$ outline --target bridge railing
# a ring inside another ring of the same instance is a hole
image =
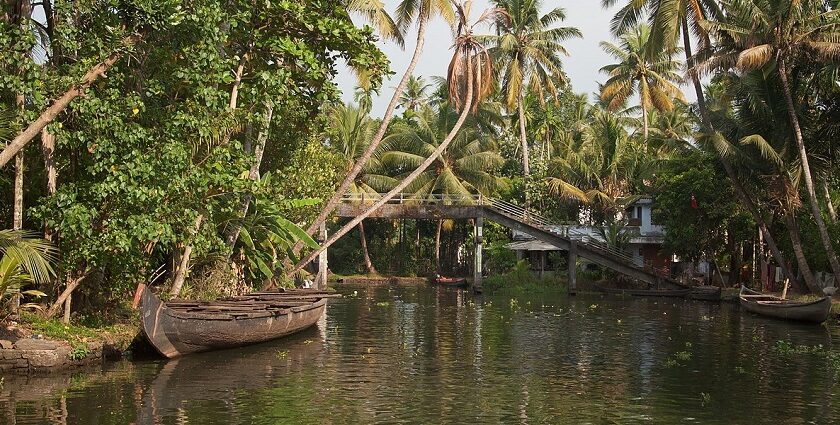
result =
[[[619,259],[628,264],[636,265],[633,256],[622,249],[596,239],[589,235],[565,226],[558,226],[550,220],[521,206],[497,199],[480,195],[421,195],[406,193],[400,193],[386,203],[391,204],[438,204],[458,206],[471,206],[480,205],[492,208],[500,213],[543,230],[572,240],[587,248]],[[342,202],[351,203],[373,203],[380,199],[384,194],[350,193],[342,197]],[[638,267],[657,275],[663,275],[663,271],[646,264]]]
[[[385,203],[388,204],[436,204],[472,206],[477,205],[482,205],[482,195],[442,195],[438,194],[422,195],[407,193],[399,193]],[[385,194],[355,193],[348,193],[343,196],[341,201],[345,203],[374,203],[382,198]]]
[[[539,215],[520,206],[491,198],[485,198],[485,205],[494,208],[500,212],[529,224],[535,225],[543,230],[571,239],[588,248],[620,259],[629,264],[635,264],[633,256],[619,248],[593,238],[589,235],[566,227],[558,227],[551,221]]]

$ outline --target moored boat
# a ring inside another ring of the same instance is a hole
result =
[[[698,286],[690,288],[690,292],[688,296],[691,299],[697,300],[714,301],[719,301],[721,298],[721,288],[716,286]]]
[[[268,341],[300,331],[315,324],[326,309],[327,299],[339,295],[315,290],[289,290],[281,292],[257,292],[246,295],[213,301],[172,300],[164,303],[152,291],[141,284],[135,298],[139,299],[143,331],[153,346],[164,356],[170,358],[197,352],[228,348]]]
[[[688,295],[691,290],[690,288],[658,289],[630,289],[605,287],[595,283],[594,288],[598,291],[610,294],[621,295],[656,297],[684,297]]]
[[[739,296],[741,306],[747,310],[757,314],[780,319],[803,321],[817,323],[821,323],[829,318],[831,307],[831,297],[827,296],[817,300],[808,302],[801,302],[783,299],[773,295],[764,294],[754,291],[742,286]]]
[[[467,287],[468,285],[466,278],[450,277],[446,277],[438,275],[435,278],[434,282],[439,285],[445,286],[462,287]]]

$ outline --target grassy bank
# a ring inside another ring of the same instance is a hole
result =
[[[37,314],[23,313],[20,318],[18,325],[26,333],[32,335],[40,335],[46,339],[66,342],[75,349],[85,349],[89,343],[106,343],[121,351],[127,349],[139,331],[139,321],[138,317],[125,318],[125,322],[104,325],[88,326],[76,323],[65,324],[58,320],[45,318]]]

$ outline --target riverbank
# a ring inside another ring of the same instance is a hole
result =
[[[328,280],[330,283],[347,284],[370,284],[374,285],[383,284],[411,284],[416,285],[429,283],[429,279],[425,277],[409,276],[408,277],[383,275],[335,275],[330,275]]]
[[[64,324],[57,320],[48,320],[38,315],[25,313],[16,321],[6,321],[0,325],[0,372],[22,374],[52,372],[92,364],[107,359],[120,359],[129,348],[139,332],[139,324],[128,319],[123,323],[119,323],[96,327],[89,327],[76,324]]]

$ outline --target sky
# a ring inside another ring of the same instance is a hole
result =
[[[613,40],[609,30],[609,22],[614,13],[610,10],[602,9],[598,0],[543,0],[543,14],[553,7],[563,7],[566,11],[566,20],[557,26],[574,26],[581,30],[584,38],[567,40],[564,44],[570,55],[564,61],[564,69],[570,78],[573,91],[577,93],[586,93],[593,99],[592,93],[597,92],[598,83],[606,80],[606,75],[599,73],[599,69],[613,60],[599,48],[599,42]],[[413,74],[426,77],[444,75],[451,56],[452,35],[448,26],[442,19],[436,18],[428,27],[424,50]],[[392,42],[379,41],[378,45],[388,57],[391,62],[391,69],[395,74],[384,83],[379,96],[373,100],[372,116],[381,116],[386,108],[394,89],[408,64],[414,49],[416,38],[416,27],[412,27],[412,32],[406,39],[405,51]],[[342,98],[346,102],[352,101],[354,88],[356,83],[354,74],[345,67],[341,67],[336,81],[343,94]],[[489,0],[475,0],[473,6],[472,18],[478,17],[482,11],[489,7]],[[400,0],[384,0],[387,9],[392,12]],[[491,32],[491,28],[487,27],[476,32]],[[357,19],[357,23],[362,23],[362,19]]]

